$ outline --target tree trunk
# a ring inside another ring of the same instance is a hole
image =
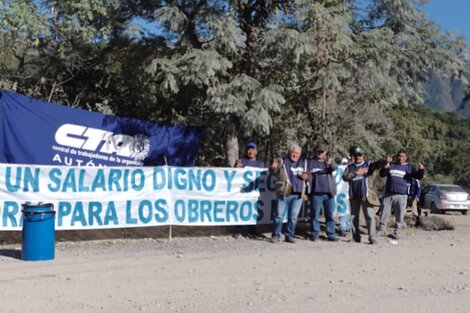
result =
[[[238,133],[238,129],[237,124],[234,118],[229,118],[227,121],[227,125],[226,146],[227,158],[228,166],[230,167],[234,166],[235,162],[239,157]]]

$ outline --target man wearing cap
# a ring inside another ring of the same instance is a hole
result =
[[[257,144],[254,142],[248,142],[246,145],[246,151],[244,156],[236,160],[234,167],[238,168],[249,167],[265,168],[265,163],[257,159],[258,150],[257,149]],[[247,236],[254,237],[261,236],[258,231],[255,225],[248,225]],[[236,226],[235,231],[233,235],[234,238],[238,238],[242,235],[243,227],[241,226]]]
[[[392,205],[395,209],[394,211],[395,215],[394,238],[398,240],[399,233],[403,226],[404,216],[406,211],[406,207],[408,194],[408,186],[413,178],[419,180],[423,179],[425,167],[420,161],[417,171],[411,164],[407,163],[407,154],[405,150],[400,150],[397,154],[397,161],[392,163],[391,155],[387,156],[387,161],[384,167],[380,171],[380,176],[387,178],[386,182],[384,199],[383,200],[383,206],[380,218],[379,232],[385,234],[386,227],[391,211]]]
[[[375,213],[376,209],[380,204],[377,198],[374,204],[370,199],[372,191],[369,190],[368,179],[376,169],[378,169],[384,165],[384,161],[370,162],[365,160],[364,151],[358,147],[354,147],[351,152],[353,161],[353,163],[347,166],[343,175],[343,180],[349,183],[349,199],[351,211],[352,223],[352,227],[351,227],[353,239],[356,242],[361,242],[361,235],[359,227],[359,219],[361,208],[365,218],[368,234],[368,239],[370,244],[377,244],[376,236]]]
[[[333,171],[337,169],[337,165],[333,161],[333,160],[327,157],[327,148],[323,145],[319,144],[314,148],[315,157],[309,160],[308,168],[310,172],[310,194],[312,203],[311,218],[311,231],[310,240],[315,241],[319,238],[320,230],[320,224],[319,219],[321,210],[323,206],[326,223],[326,228],[327,240],[332,241],[337,241],[334,217],[336,189],[336,185],[332,176]]]
[[[291,243],[295,243],[295,230],[299,214],[304,200],[304,194],[306,175],[302,175],[307,171],[307,161],[301,157],[301,147],[294,143],[289,149],[288,155],[282,158],[274,160],[270,168],[271,172],[277,173],[276,189],[277,195],[277,205],[274,210],[273,229],[271,241],[275,243],[279,242],[284,217],[287,211],[287,228],[285,234],[285,241]]]
[[[246,167],[253,167],[264,168],[265,166],[264,162],[257,160],[257,153],[258,155],[257,144],[254,142],[248,142],[246,145],[246,151],[245,155],[236,161],[235,166],[235,167],[239,168]]]

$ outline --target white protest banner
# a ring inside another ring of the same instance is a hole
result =
[[[343,181],[342,177],[345,170],[346,166],[342,165],[343,166],[338,166],[337,170],[333,172],[333,177],[335,182],[337,186],[337,194],[335,199],[336,205],[336,211],[339,216],[346,215],[344,214],[349,214],[350,210],[349,203],[348,198],[349,200],[349,184]]]
[[[22,230],[22,203],[52,203],[56,212],[56,230],[136,227],[170,225],[185,225],[204,226],[272,223],[272,211],[276,204],[275,177],[265,169],[253,168],[209,168],[187,167],[74,167],[0,164],[0,230]],[[337,211],[341,214],[347,206],[346,195],[340,192],[337,198]],[[339,179],[338,184],[345,184]]]
[[[221,225],[254,224],[271,216],[263,214],[264,200],[271,208],[271,201],[275,196],[267,181],[273,179],[266,170],[258,169],[163,167],[108,167],[104,168],[47,166],[2,164],[0,168],[0,230],[20,230],[22,225],[21,205],[28,202],[35,203],[39,202],[52,203],[56,212],[56,225],[58,230],[130,227],[167,225]]]

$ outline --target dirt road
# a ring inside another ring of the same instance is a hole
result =
[[[57,243],[55,260],[42,262],[25,262],[20,259],[21,244],[0,246],[0,312],[203,312],[208,313],[235,312],[369,312],[373,313],[402,312],[468,312],[470,308],[470,216],[449,215],[456,225],[456,230],[435,232],[407,229],[405,237],[395,244],[381,237],[378,245],[367,245],[365,235],[362,243],[354,243],[343,240],[336,242],[299,240],[294,244],[285,243],[273,244],[263,240],[235,239],[229,236],[175,238],[170,242],[166,239],[110,240]]]

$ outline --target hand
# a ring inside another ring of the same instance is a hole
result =
[[[367,173],[368,169],[369,168],[360,168],[356,171],[356,175],[360,176],[364,176]]]
[[[420,161],[418,167],[420,170],[424,170],[426,168],[424,164],[421,162]]]
[[[235,167],[238,168],[242,168],[243,166],[240,160],[236,160]]]
[[[325,162],[327,165],[331,165],[332,163],[332,159],[328,157],[327,157],[325,161]]]
[[[274,159],[276,160],[273,160],[271,167],[270,165],[270,170],[273,171],[277,171],[280,167],[280,163],[278,159]]]
[[[308,195],[303,194],[305,195],[303,195],[303,200],[306,201],[308,200]]]
[[[299,178],[303,180],[303,181],[307,181],[308,179],[308,174],[307,172],[303,172],[300,176],[299,174]]]
[[[388,153],[385,159],[386,163],[384,166],[385,170],[386,169],[390,167],[390,163],[393,162],[393,159],[391,155],[389,154]]]

